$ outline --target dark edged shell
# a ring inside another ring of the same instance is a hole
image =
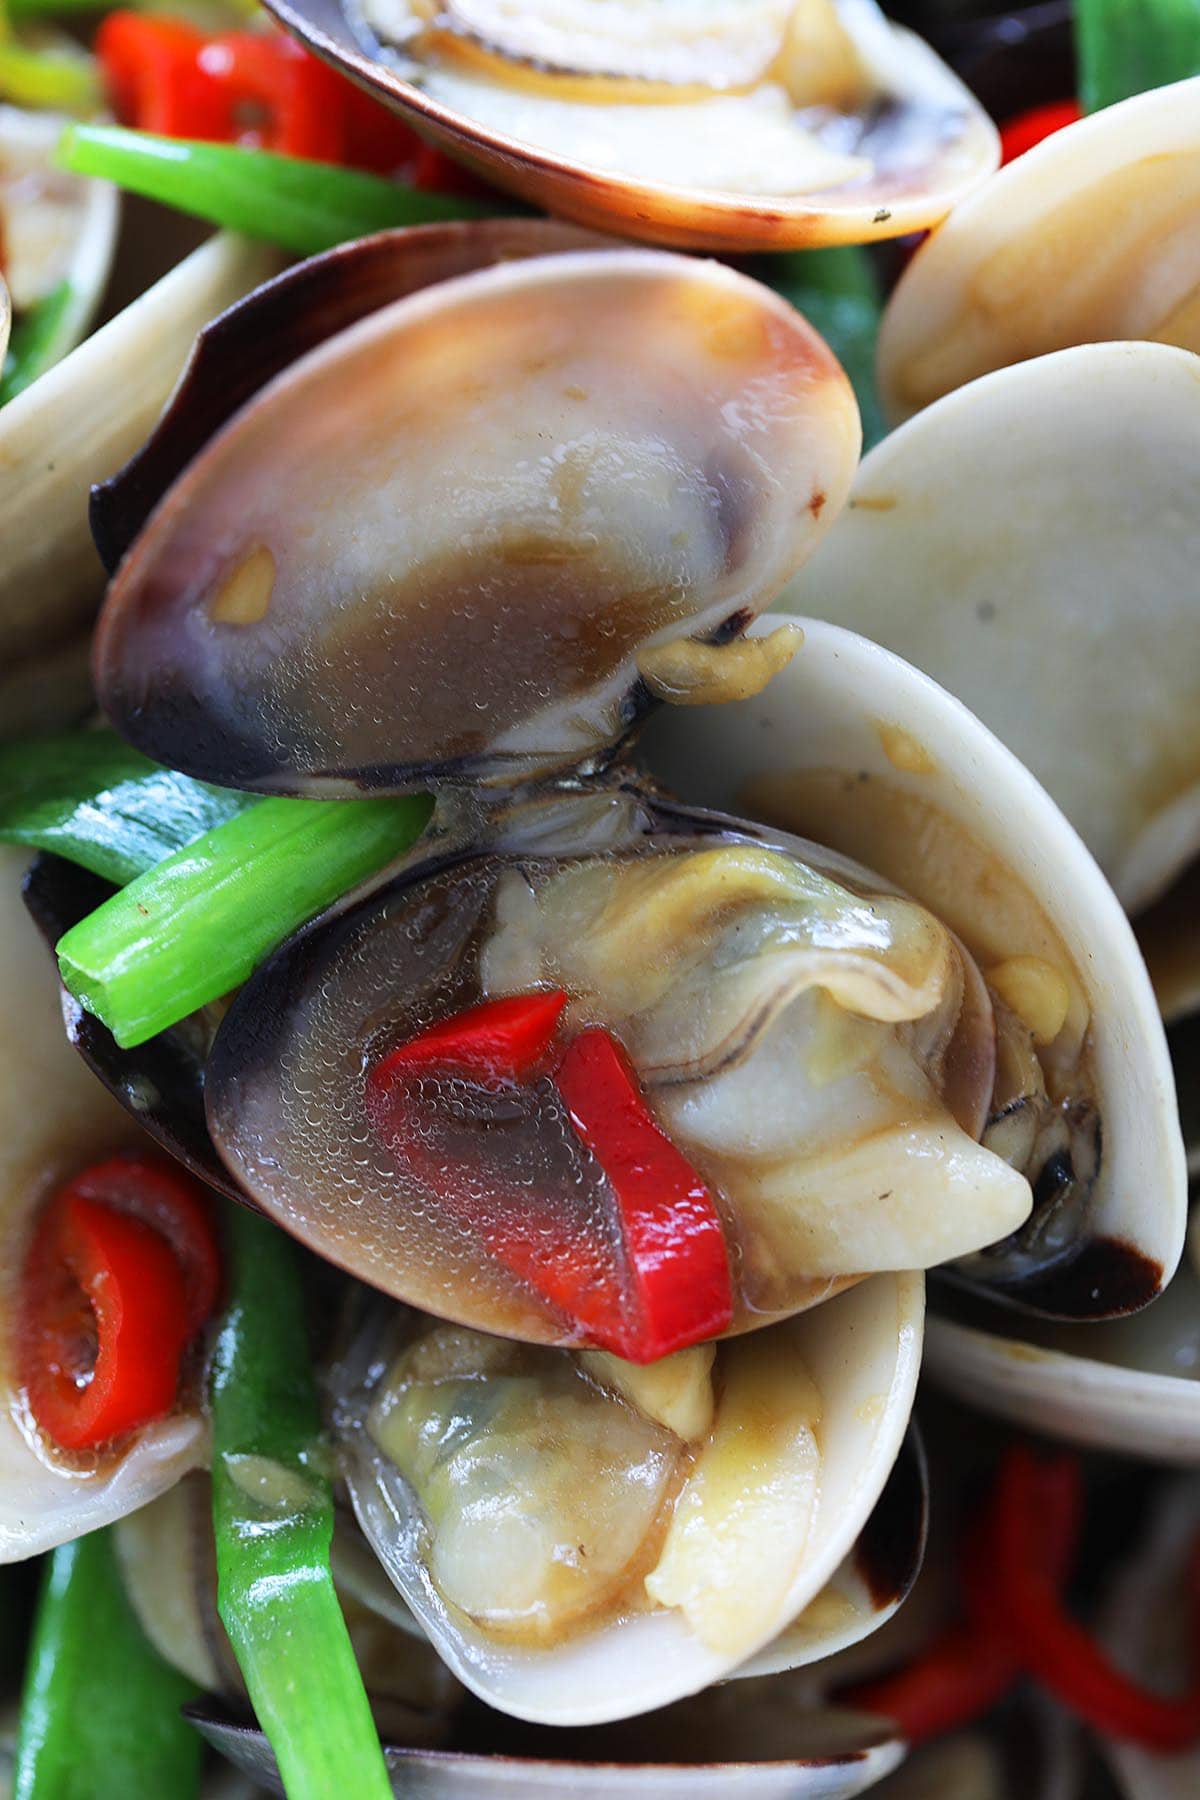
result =
[[[860,439],[856,407],[846,378],[821,338],[779,297],[727,268],[644,250],[595,250],[505,263],[429,287],[371,313],[278,374],[191,460],[129,550],[110,589],[96,638],[95,669],[100,701],[123,734],[166,764],[234,787],[331,795],[410,790],[432,780],[508,784],[580,765],[617,740],[646,701],[635,658],[650,647],[742,629],[813,548],[847,492]]]

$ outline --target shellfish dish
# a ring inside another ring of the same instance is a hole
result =
[[[4,1602],[0,1791],[23,1800],[506,1800],[851,1800],[1172,1800],[1200,1773],[1200,1219],[1189,1229],[1189,1181],[1200,1169],[1200,20],[1190,0],[1051,0],[1009,12],[916,0],[887,17],[872,0],[274,0],[107,9],[17,0],[0,18],[0,1565]]]

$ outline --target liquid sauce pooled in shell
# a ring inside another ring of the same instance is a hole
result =
[[[373,1395],[366,1429],[416,1497],[420,1520],[415,1550],[439,1599],[498,1642],[548,1647],[620,1617],[658,1607],[677,1607],[708,1647],[730,1653],[760,1635],[783,1578],[802,1552],[817,1495],[821,1401],[799,1361],[778,1338],[688,1349],[644,1370],[602,1353],[571,1353],[512,1343],[450,1326],[435,1326],[395,1355]]]
[[[616,1046],[655,1137],[690,1171],[724,1238],[732,1309],[690,1339],[806,1308],[870,1269],[926,1266],[1006,1234],[1029,1210],[1027,1183],[977,1142],[994,1083],[994,1016],[979,974],[948,931],[913,902],[846,886],[846,878],[770,845],[670,836],[603,857],[489,852],[397,884],[327,925],[292,977],[281,962],[251,1011],[233,1012],[228,1064],[218,1048],[210,1071],[209,1114],[222,1155],[251,1191],[310,1242],[383,1290],[439,1313],[541,1341],[596,1343],[642,1360],[663,1350],[567,1300],[610,1291],[614,1319],[638,1311],[616,1170],[605,1139],[582,1132],[565,1074],[584,1039],[604,1037]],[[560,995],[541,1050],[515,1078],[493,1079],[445,1057],[394,1070],[427,1037],[484,1006]]]

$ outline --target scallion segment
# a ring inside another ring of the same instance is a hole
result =
[[[195,1685],[163,1661],[144,1636],[123,1589],[110,1532],[104,1529],[63,1545],[49,1558],[27,1665],[15,1758],[14,1800],[189,1800],[199,1789],[202,1743],[180,1716],[179,1707],[196,1695]]]
[[[1074,25],[1080,102],[1088,114],[1152,88],[1168,85],[1200,73],[1200,0],[1077,0]]]
[[[494,214],[503,208],[466,198],[422,190],[355,170],[256,149],[172,139],[112,126],[79,125],[66,128],[56,156],[60,166],[77,174],[105,178],[126,189],[226,228],[264,239],[305,256],[316,253],[380,229]]]
[[[340,1793],[361,1800],[390,1800],[391,1787],[359,1671],[332,1583],[329,1558],[333,1524],[332,1491],[319,1431],[319,1416],[294,1247],[279,1231],[246,1209],[232,1208],[228,1220],[230,1303],[213,1357],[211,1391],[213,1442],[212,1484],[220,1614],[233,1645],[256,1713],[274,1751],[289,1800],[323,1800]]]
[[[117,885],[124,885],[203,835],[257,803],[256,796],[209,786],[156,764],[108,730],[78,731],[0,746],[0,841],[52,852]]]
[[[258,802],[140,876],[66,933],[56,946],[62,980],[84,1007],[108,1026],[123,1049],[136,1046],[243,983],[270,951],[336,898],[407,850],[422,832],[433,808],[427,796],[336,802],[272,798]]]

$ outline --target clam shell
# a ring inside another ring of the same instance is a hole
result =
[[[223,235],[205,245],[0,411],[0,534],[6,549],[0,577],[0,735],[17,736],[80,716],[88,703],[87,649],[91,620],[104,580],[88,531],[87,499],[90,482],[117,469],[145,435],[170,392],[198,327],[279,266],[275,251]]]
[[[1185,1258],[1164,1294],[1150,1307],[1130,1318],[1093,1324],[1030,1329],[1030,1321],[1020,1320],[1020,1333],[986,1328],[993,1322],[966,1325],[953,1318],[930,1316],[927,1329],[926,1367],[931,1380],[969,1405],[1018,1424],[1079,1445],[1135,1456],[1148,1462],[1200,1467],[1200,1278]]]
[[[971,706],[1046,787],[1085,840],[1130,912],[1148,905],[1174,881],[1200,847],[1200,660],[1196,653],[1195,571],[1200,557],[1200,507],[1196,506],[1195,471],[1200,465],[1200,384],[1195,356],[1171,346],[1127,343],[1080,346],[985,376],[933,405],[886,439],[862,463],[845,513],[784,599],[797,612],[807,607],[869,636],[913,662]]]
[[[44,370],[61,359],[84,336],[101,301],[113,261],[120,212],[119,191],[109,183],[72,176],[54,167],[54,152],[67,119],[0,105],[0,237],[10,258],[14,250],[13,216],[38,214],[44,192],[52,209],[48,222],[29,246],[29,257],[21,260],[42,265],[28,270],[42,298],[65,281],[71,290],[52,334],[42,349],[40,367]],[[62,244],[63,234],[69,234],[69,245]],[[21,306],[20,290],[15,305]]]
[[[434,1588],[395,1552],[406,1527],[416,1524],[411,1491],[399,1478],[385,1487],[376,1479],[374,1450],[365,1437],[357,1402],[338,1414],[340,1462],[361,1527],[453,1674],[489,1704],[514,1717],[553,1725],[590,1725],[658,1708],[721,1679],[773,1641],[821,1592],[853,1546],[885,1486],[907,1426],[919,1366],[924,1283],[918,1275],[878,1276],[771,1331],[787,1334],[778,1341],[800,1356],[821,1397],[819,1491],[809,1536],[790,1578],[783,1580],[760,1644],[733,1656],[703,1644],[676,1608],[633,1614],[583,1632],[550,1650],[498,1643],[441,1603]],[[739,1339],[727,1353],[738,1355]]]
[[[281,792],[405,791],[434,779],[508,784],[576,766],[618,737],[646,699],[634,665],[638,651],[682,635],[735,630],[770,600],[814,545],[847,491],[860,436],[850,385],[823,341],[775,294],[727,268],[640,249],[535,257],[447,280],[376,311],[287,368],[200,452],[168,493],[122,563],[101,616],[94,657],[100,699],[122,733],[171,766],[230,785]]]
[[[527,104],[518,130],[471,117],[471,84],[459,87],[459,106],[426,93],[387,52],[373,55],[371,34],[357,32],[338,0],[270,0],[278,21],[321,55],[412,121],[423,134],[494,182],[545,210],[586,225],[677,247],[734,250],[766,250],[890,238],[932,225],[996,166],[999,145],[994,128],[972,96],[921,39],[887,21],[869,0],[841,0],[837,15],[853,43],[871,94],[847,115],[816,116],[827,150],[849,149],[869,165],[854,181],[841,168],[830,186],[815,167],[810,191],[765,195],[656,180],[651,173],[613,173],[611,160],[596,151],[595,121],[581,103],[578,152],[548,147],[536,107]],[[702,129],[699,152],[728,126],[718,120]],[[674,121],[655,119],[655,135]],[[731,127],[736,140],[748,127]]]
[[[1021,1288],[1019,1304],[1050,1315],[1085,1318],[1123,1313],[1154,1297],[1179,1264],[1186,1219],[1186,1180],[1171,1068],[1154,997],[1127,920],[1084,846],[1034,778],[959,701],[879,646],[830,624],[802,620],[806,642],[795,660],[756,699],[715,712],[675,709],[658,716],[644,743],[649,765],[690,800],[722,806],[803,832],[869,865],[945,919],[986,964],[1031,952],[1064,962],[1090,1021],[1090,1053],[1103,1134],[1103,1155],[1084,1243],[1074,1261]],[[877,578],[893,586],[907,576],[903,548],[893,550]]]
[[[488,1800],[578,1800],[578,1796],[594,1796],[596,1800],[694,1800],[849,1800],[873,1787],[903,1761],[904,1744],[874,1722],[859,1722],[857,1729],[842,1728],[841,1736],[850,1740],[846,1747],[785,1762],[663,1763],[584,1762],[565,1759],[551,1738],[542,1757],[412,1749],[390,1744],[383,1749],[395,1793],[407,1800],[470,1800],[476,1793]],[[191,1706],[184,1711],[209,1744],[274,1794],[284,1793],[266,1736],[205,1706]],[[800,1721],[797,1735],[809,1727]]]
[[[11,1334],[15,1295],[35,1206],[81,1166],[139,1138],[129,1118],[91,1076],[63,1038],[53,967],[22,907],[19,887],[25,853],[0,847],[0,1015],[5,1019],[0,1109],[0,1268],[4,1270],[6,1335]],[[178,1412],[134,1435],[116,1455],[101,1455],[94,1463],[58,1461],[27,1418],[12,1388],[12,1339],[4,1345],[4,1402],[0,1409],[0,1561],[20,1560],[114,1521],[158,1495],[207,1457],[207,1431],[196,1413]]]
[[[965,199],[912,259],[885,309],[879,339],[878,368],[880,395],[889,416],[899,421],[963,384],[998,368],[1077,344],[1140,338],[1200,350],[1200,77],[1135,96],[1050,136]]]

